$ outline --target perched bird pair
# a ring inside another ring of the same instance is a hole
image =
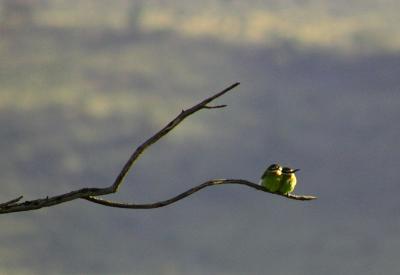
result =
[[[261,178],[260,184],[271,192],[282,194],[286,195],[292,192],[295,188],[297,181],[295,173],[301,169],[294,169],[287,167],[283,167],[277,164],[272,164],[266,169]]]

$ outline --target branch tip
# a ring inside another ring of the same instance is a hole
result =
[[[9,201],[2,203],[0,203],[0,208],[3,207],[9,206],[14,204],[21,200],[23,197],[22,195],[18,197]]]
[[[225,104],[221,105],[219,105],[211,106],[206,105],[202,108],[207,109],[217,109],[227,107],[227,105]]]

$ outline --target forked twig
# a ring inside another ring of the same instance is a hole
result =
[[[174,119],[158,132],[138,147],[128,160],[115,180],[112,186],[114,192],[116,192],[120,185],[121,185],[124,178],[127,174],[135,160],[145,151],[148,147],[156,142],[173,129],[179,124],[186,118],[196,112],[202,109],[221,108],[227,105],[221,105],[212,107],[207,105],[209,103],[228,92],[236,87],[241,83],[238,82],[231,85],[220,92],[206,99],[192,107],[186,110],[182,110],[182,112]]]

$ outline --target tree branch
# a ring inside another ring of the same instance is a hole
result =
[[[86,200],[103,205],[111,207],[121,208],[138,209],[151,209],[163,207],[172,204],[189,196],[207,187],[212,186],[232,184],[243,185],[265,192],[288,198],[288,199],[305,201],[308,200],[313,200],[317,197],[313,196],[296,195],[292,194],[284,195],[268,191],[267,189],[259,185],[245,180],[239,179],[214,179],[203,183],[188,190],[176,196],[166,200],[153,203],[143,204],[127,203],[123,203],[106,200],[99,198],[93,197],[89,197],[85,198]]]
[[[0,214],[10,213],[17,212],[35,210],[45,207],[48,207],[63,203],[77,199],[86,197],[91,196],[97,196],[110,194],[109,188],[84,188],[67,193],[51,197],[47,197],[45,198],[32,200],[19,203],[13,203],[0,206]]]
[[[189,116],[202,109],[216,109],[226,107],[226,105],[222,105],[208,106],[209,103],[238,86],[238,82],[231,85],[220,92],[206,99],[186,110],[182,110],[180,114],[159,131],[136,148],[117,176],[114,182],[109,186],[105,188],[84,188],[60,195],[22,202],[18,202],[22,199],[22,196],[0,204],[0,214],[41,209],[39,208],[48,207],[78,199],[85,199],[94,203],[100,204],[112,207],[140,209],[146,209],[162,207],[174,203],[199,191],[209,186],[228,184],[237,184],[244,185],[266,192],[270,192],[263,187],[248,181],[239,179],[217,179],[211,180],[192,188],[168,200],[147,204],[134,204],[113,202],[98,198],[96,197],[111,194],[117,192],[127,174],[134,163],[145,150],[171,131]],[[301,196],[289,194],[290,195],[280,195],[289,199],[300,200],[311,200],[317,198],[312,196]]]
[[[218,93],[206,99],[192,107],[186,110],[182,110],[182,112],[174,119],[158,132],[138,147],[125,164],[121,171],[115,180],[112,186],[113,192],[116,192],[122,183],[125,177],[133,164],[144,151],[146,149],[150,146],[156,142],[168,133],[178,125],[186,118],[196,112],[202,109],[207,109],[211,108],[207,104],[231,90],[236,87],[241,83],[237,82]],[[217,106],[220,108],[221,106]]]
[[[6,202],[0,204],[0,208],[3,207],[4,207],[15,204],[16,203],[22,199],[23,197],[24,196],[20,196],[16,198]]]

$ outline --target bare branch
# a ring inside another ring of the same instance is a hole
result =
[[[16,198],[6,202],[0,204],[0,207],[3,207],[11,205],[16,203],[22,199],[23,197],[24,196],[20,196]]]
[[[204,109],[215,109],[227,107],[227,105],[223,104],[225,105],[221,105],[209,106],[204,106]]]
[[[119,173],[112,185],[105,188],[84,188],[67,193],[51,197],[22,202],[18,202],[23,198],[21,196],[17,198],[0,204],[0,214],[41,209],[39,208],[48,207],[78,199],[85,199],[91,202],[113,207],[140,209],[148,209],[162,207],[171,204],[191,195],[209,186],[228,184],[238,184],[247,186],[265,192],[270,192],[263,187],[248,181],[239,179],[217,179],[211,180],[190,189],[168,200],[147,204],[137,204],[121,203],[104,200],[96,197],[111,194],[117,192],[123,181],[133,164],[146,149],[159,140],[181,123],[184,119],[198,111],[204,109],[216,109],[226,107],[226,105],[222,105],[208,106],[209,103],[241,84],[237,82],[218,93],[206,99],[186,110],[182,110],[180,114],[163,128],[139,146],[132,154]],[[300,200],[312,200],[317,198],[312,196],[303,196],[288,194],[290,195],[280,195],[289,199]],[[272,193],[278,195],[277,193]]]
[[[27,201],[19,203],[14,203],[0,206],[0,214],[33,210],[39,209],[44,207],[48,207],[63,203],[77,199],[86,197],[91,196],[96,196],[110,194],[110,188],[84,188],[77,190],[73,191],[60,195]]]
[[[163,207],[172,204],[189,196],[207,187],[212,186],[220,185],[233,184],[243,185],[265,192],[281,196],[290,199],[295,200],[299,200],[304,201],[318,199],[314,196],[296,195],[292,194],[284,195],[268,191],[267,189],[259,185],[245,180],[239,179],[214,179],[203,183],[188,190],[176,196],[166,200],[153,203],[144,204],[126,203],[121,203],[94,197],[89,197],[85,198],[86,200],[103,205],[111,207],[121,208],[138,209],[151,209]]]
[[[174,119],[158,132],[138,147],[133,153],[124,166],[115,180],[112,186],[114,192],[116,192],[133,164],[144,151],[146,149],[167,134],[178,125],[186,118],[192,114],[202,109],[207,109],[206,105],[212,101],[238,86],[241,83],[237,82],[226,88],[220,92],[206,99],[192,107],[186,110],[182,110],[182,112]]]
[[[186,110],[184,110],[174,119],[158,132],[147,140],[136,149],[126,163],[111,186],[104,188],[85,188],[73,191],[63,194],[51,197],[47,197],[43,199],[38,199],[29,201],[19,202],[22,198],[22,196],[12,200],[0,204],[0,214],[24,211],[34,210],[59,204],[81,198],[101,196],[117,192],[119,186],[122,184],[123,180],[136,159],[143,153],[143,151],[163,137],[183,121],[187,117],[196,112],[202,109],[208,109],[204,106],[238,86],[240,83],[238,82],[231,85],[220,92],[206,99],[192,107]]]

